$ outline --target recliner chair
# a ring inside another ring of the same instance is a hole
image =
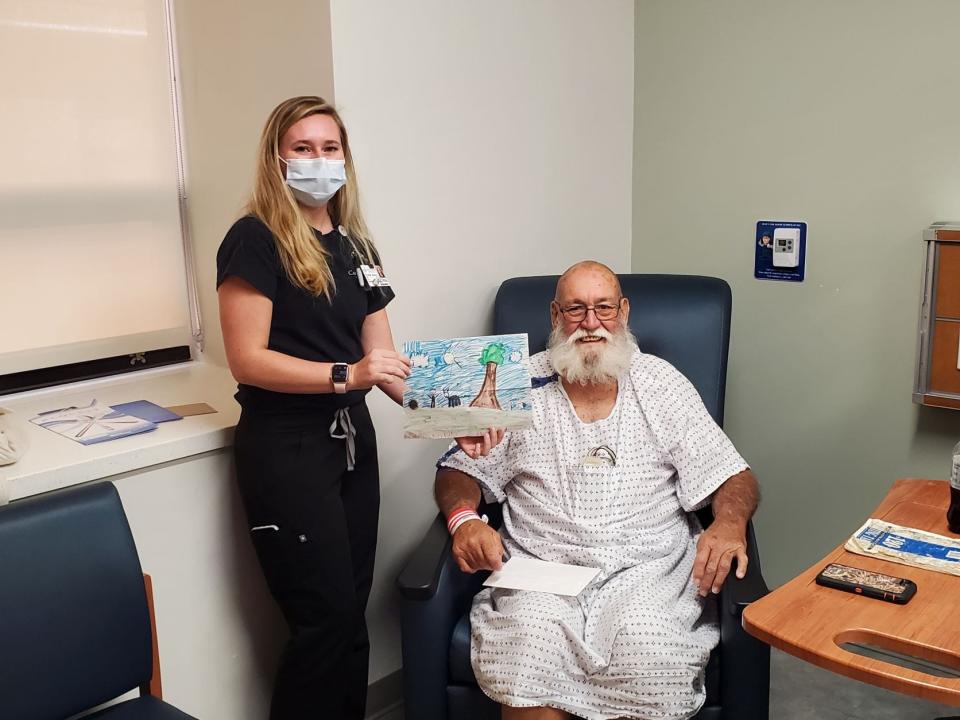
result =
[[[141,696],[97,711],[84,720],[194,720],[151,693],[159,693],[151,612],[137,551],[117,490],[111,482],[102,482],[17,501],[0,509],[0,717],[15,720],[59,720],[92,709],[139,687]]]
[[[402,641],[405,714],[411,720],[498,720],[499,708],[478,688],[471,668],[469,612],[473,596],[481,589],[486,573],[466,574],[460,571],[450,553],[450,541],[443,516],[438,514],[396,581],[402,594]],[[695,275],[620,275],[623,294],[631,300],[630,325],[643,351],[669,361],[694,384],[714,420],[722,426],[731,310],[730,285],[719,279]],[[706,672],[707,700],[695,720],[768,720],[769,683],[769,647],[747,634],[741,626],[742,608],[766,594],[752,524],[748,528],[748,573],[739,581],[731,573],[715,601],[719,603],[720,643],[711,655]],[[501,285],[495,301],[493,333],[528,333],[531,355],[544,349],[550,330],[549,302],[553,299],[557,276],[511,278]],[[697,512],[704,527],[713,519],[709,507]],[[497,508],[486,508],[493,525],[498,519]]]

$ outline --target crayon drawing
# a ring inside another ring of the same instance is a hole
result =
[[[405,416],[405,438],[447,438],[476,435],[491,427],[516,429],[529,426],[532,421],[528,345],[527,334],[513,334],[434,340],[411,341],[404,344],[404,353],[412,359],[412,367],[403,401]]]

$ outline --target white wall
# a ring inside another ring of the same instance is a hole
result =
[[[558,273],[577,260],[593,257],[624,273],[630,269],[633,114],[633,2],[629,0],[496,0],[480,3],[463,0],[420,0],[411,4],[386,0],[332,0],[335,93],[355,150],[366,217],[374,232],[398,299],[388,308],[396,340],[487,333],[493,298],[500,281],[515,275]],[[434,462],[444,443],[401,439],[401,411],[380,396],[371,399],[378,430],[383,498],[376,578],[368,614],[372,639],[371,681],[400,668],[399,626],[394,578],[435,513],[431,492]]]
[[[922,229],[933,221],[960,217],[959,93],[960,59],[956,41],[960,4],[949,0],[805,0],[729,0],[725,2],[639,0],[636,19],[636,143],[633,270],[715,274],[732,283],[734,304],[725,428],[760,476],[764,496],[757,522],[766,577],[776,585],[816,561],[856,529],[898,476],[946,477],[951,445],[960,435],[960,412],[917,407],[911,403],[923,256]],[[753,279],[755,223],[762,219],[808,221],[807,279],[798,285]]]

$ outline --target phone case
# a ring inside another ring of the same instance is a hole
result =
[[[887,575],[849,566],[833,563],[826,566],[816,577],[816,584],[898,604],[906,604],[913,596],[917,589],[916,583],[908,579]]]

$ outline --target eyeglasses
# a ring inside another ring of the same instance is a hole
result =
[[[581,322],[585,319],[589,311],[593,311],[598,320],[605,321],[614,319],[619,315],[620,307],[619,301],[617,304],[603,303],[588,306],[580,304],[576,304],[558,308],[565,318],[570,321]]]

